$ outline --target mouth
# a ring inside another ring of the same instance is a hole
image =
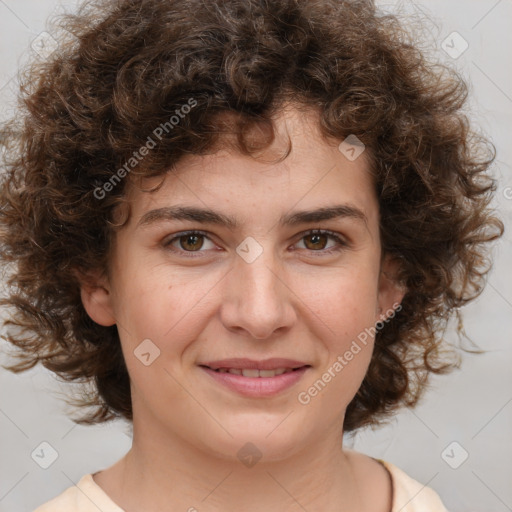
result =
[[[218,384],[223,388],[242,396],[250,398],[268,398],[279,395],[284,392],[293,388],[303,379],[305,374],[311,367],[311,365],[303,365],[294,367],[290,366],[279,366],[272,368],[260,369],[262,368],[236,368],[218,365],[217,368],[202,364],[199,366],[207,375],[211,380],[210,382]]]
[[[273,369],[266,369],[242,368],[244,369],[236,368],[230,368],[226,367],[214,368],[204,365],[199,365],[205,368],[215,371],[217,373],[228,373],[245,377],[252,378],[270,378],[278,376],[286,373],[290,373],[310,367],[310,365],[305,365],[298,367],[291,367],[287,368],[285,367]]]

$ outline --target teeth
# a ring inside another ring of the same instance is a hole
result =
[[[273,370],[244,369],[224,368],[220,368],[215,371],[222,373],[229,373],[238,375],[242,375],[245,377],[253,377],[251,378],[260,377],[272,377],[293,371],[293,368],[280,368]]]
[[[259,370],[259,376],[262,377],[271,377],[285,373],[287,373],[293,371],[291,368],[278,368],[280,369],[270,370]]]
[[[278,369],[274,370],[259,370],[259,376],[262,377],[273,377],[277,375],[279,375],[285,372],[285,370],[283,369]]]
[[[242,371],[241,369],[241,374],[245,377],[259,377],[259,370],[257,369],[243,369]]]

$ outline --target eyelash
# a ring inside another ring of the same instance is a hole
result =
[[[327,230],[314,229],[303,233],[299,241],[309,235],[319,234],[322,235],[328,235],[338,243],[338,246],[328,249],[316,251],[311,250],[312,253],[320,253],[324,255],[329,255],[343,250],[350,245],[335,233],[331,231]],[[191,255],[185,257],[203,257],[194,255],[192,254],[203,252],[205,251],[187,251],[174,249],[171,244],[182,237],[190,235],[200,235],[209,239],[208,233],[198,230],[192,230],[178,233],[163,244],[166,249],[172,252],[181,254],[185,253]]]

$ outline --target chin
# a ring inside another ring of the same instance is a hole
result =
[[[250,426],[227,429],[234,437],[222,436],[222,441],[215,443],[215,448],[223,450],[219,454],[223,459],[237,459],[250,467],[251,461],[272,462],[278,462],[286,459],[303,448],[302,443],[306,442],[303,429],[299,428],[294,433],[291,425],[280,424],[282,417],[269,428],[268,422],[261,421],[259,427],[257,420],[252,421]]]

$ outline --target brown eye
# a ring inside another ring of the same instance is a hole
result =
[[[179,243],[181,248],[187,251],[194,251],[200,249],[203,245],[204,241],[203,240],[203,235],[197,234],[187,234],[189,235],[184,235],[178,238]]]
[[[193,257],[192,253],[198,253],[197,257],[208,248],[207,243],[211,244],[211,249],[215,249],[215,245],[210,239],[207,233],[199,231],[191,231],[179,233],[173,237],[168,239],[162,243],[164,247],[172,252]],[[324,230],[316,230],[302,234],[300,242],[304,243],[305,250],[310,253],[320,253],[317,255],[328,255],[342,250],[347,248],[351,245],[335,233]],[[329,239],[335,242],[331,247],[327,246]]]
[[[348,248],[351,245],[335,233],[327,230],[314,230],[302,234],[300,242],[304,243],[305,249],[310,253],[319,253],[318,256],[332,254]],[[336,243],[327,248],[328,241],[330,239]]]
[[[329,235],[322,233],[315,233],[304,236],[304,240],[310,240],[312,244],[304,243],[308,249],[318,249],[323,250],[327,244],[327,240],[331,237]]]
[[[198,253],[205,252],[205,249],[214,248],[215,246],[204,232],[192,231],[190,232],[183,232],[169,239],[162,244],[165,248],[177,253]],[[208,241],[211,245],[211,247],[207,246]],[[205,239],[206,241],[206,248],[205,245]]]

